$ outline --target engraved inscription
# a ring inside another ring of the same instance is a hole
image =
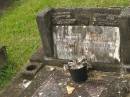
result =
[[[89,60],[93,62],[113,62],[116,57],[119,61],[119,55],[120,37],[119,28],[117,27],[99,26],[56,26],[53,28],[54,34],[53,32],[54,45],[54,49],[55,57],[59,58],[60,59],[73,59],[79,57],[83,55],[85,55],[88,59]]]

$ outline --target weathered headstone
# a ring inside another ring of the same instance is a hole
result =
[[[129,25],[129,18],[130,8],[90,8],[84,9],[80,8],[74,9],[64,9],[60,8],[62,9],[49,9],[45,11],[40,13],[37,18],[37,21],[42,40],[43,47],[44,53],[44,57],[50,57],[53,59],[58,59],[56,60],[62,59],[66,60],[67,59],[72,59],[79,56],[84,55],[85,55],[93,62],[91,63],[102,64],[117,64],[119,63],[115,60],[119,60],[126,64],[130,64],[130,56],[129,51],[130,53],[130,49],[129,42],[130,44],[129,33],[130,32]]]

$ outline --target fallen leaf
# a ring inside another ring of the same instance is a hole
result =
[[[75,88],[71,86],[68,86],[67,84],[66,90],[67,88],[67,93],[70,94],[72,94]]]

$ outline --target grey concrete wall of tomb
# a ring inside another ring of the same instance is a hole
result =
[[[37,15],[37,21],[39,30],[41,37],[43,47],[44,55],[44,59],[47,60],[60,63],[65,63],[70,59],[81,56],[85,54],[88,58],[91,56],[90,61],[94,64],[114,64],[119,63],[115,60],[119,58],[122,62],[126,64],[130,64],[130,12],[130,8],[77,8],[70,9],[62,8],[51,8],[45,10],[41,12]]]

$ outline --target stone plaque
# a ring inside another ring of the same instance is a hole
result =
[[[120,40],[120,34],[119,29],[118,27],[98,26],[54,26],[53,28],[54,34],[53,32],[54,46],[54,54],[56,58],[63,59],[73,59],[79,57],[83,55],[87,57],[88,59],[89,60],[93,62],[101,62],[110,63],[115,61],[115,58],[119,60],[120,60],[119,56]]]

